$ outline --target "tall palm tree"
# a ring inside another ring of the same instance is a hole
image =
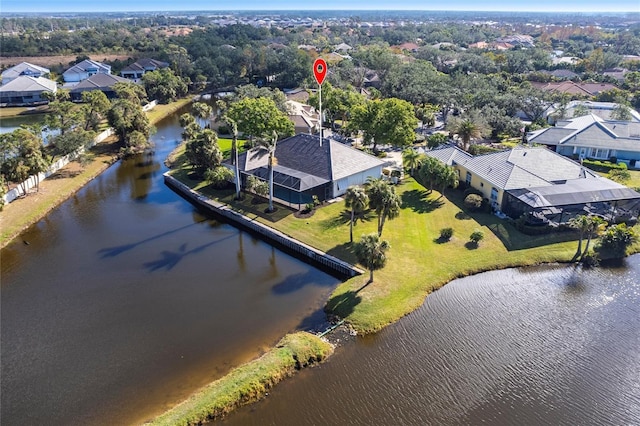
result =
[[[404,150],[402,154],[403,163],[404,167],[410,169],[410,175],[413,176],[415,170],[420,166],[422,155],[412,148],[407,148],[409,149]]]
[[[207,121],[211,117],[213,110],[211,106],[205,103],[201,102],[197,102],[192,104],[192,109],[194,117]],[[206,123],[205,126],[206,128]]]
[[[258,141],[258,145],[259,149],[267,152],[268,154],[269,196],[269,204],[268,211],[271,212],[274,210],[273,205],[273,178],[274,170],[273,170],[277,160],[276,161],[275,153],[277,142],[277,134],[274,130],[271,138],[263,138]]]
[[[583,239],[585,235],[589,230],[592,225],[589,216],[585,215],[579,215],[568,220],[568,225],[578,231],[579,237],[578,247],[573,259],[574,260],[581,256],[582,252],[582,245]]]
[[[367,267],[370,271],[370,277],[368,283],[373,282],[373,274],[374,270],[382,269],[385,266],[387,258],[385,253],[390,248],[390,244],[385,240],[380,240],[380,237],[374,233],[362,236],[360,242],[355,245],[355,253],[359,262]]]
[[[235,198],[238,199],[240,198],[240,193],[241,189],[240,182],[239,170],[238,159],[238,153],[237,136],[238,132],[237,127],[237,123],[233,120],[225,116],[225,119],[230,129],[232,137],[232,150],[235,180],[236,193]]]
[[[463,147],[465,151],[468,151],[471,139],[479,138],[482,134],[482,129],[478,125],[478,124],[471,119],[468,118],[461,121],[456,127],[456,132],[461,139],[463,143]]]
[[[450,186],[454,188],[458,187],[458,178],[457,174],[455,170],[452,166],[444,165],[440,170],[436,179],[437,182],[440,187],[440,192],[441,194],[439,198],[443,196],[446,188]]]
[[[361,213],[366,209],[369,202],[369,198],[366,192],[363,187],[357,186],[350,186],[347,190],[345,194],[345,206],[351,209],[350,230],[350,242],[353,243],[353,227],[356,213]]]

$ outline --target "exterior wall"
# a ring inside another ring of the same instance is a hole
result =
[[[111,74],[106,70],[101,68],[94,72],[86,72],[67,73],[63,73],[63,77],[65,82],[69,83],[70,82],[79,82],[85,80],[93,75],[101,73],[104,74]]]
[[[496,186],[486,180],[483,179],[471,172],[471,177],[470,186],[482,193],[482,197],[487,199],[495,210],[501,210],[502,208],[503,198],[505,193],[503,189]],[[454,166],[459,172],[459,182],[466,182],[467,169],[459,165]],[[492,189],[495,188],[497,192],[495,195],[495,199],[492,199]]]
[[[48,100],[42,97],[43,91],[36,91],[32,92],[4,92],[0,93],[0,103],[19,106],[20,105],[40,104],[43,103],[48,102]]]
[[[348,187],[355,185],[360,185],[364,184],[369,177],[378,178],[382,175],[382,165],[365,171],[351,175],[347,177],[333,182],[333,198],[340,196],[346,193]]]

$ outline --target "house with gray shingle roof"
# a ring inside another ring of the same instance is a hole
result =
[[[31,64],[27,62],[22,62],[22,63],[7,69],[1,73],[2,79],[2,85],[6,84],[15,79],[21,76],[39,77],[43,77],[50,74],[50,69]]]
[[[278,142],[275,150],[276,164],[274,168],[274,196],[282,201],[301,208],[307,203],[311,202],[314,195],[322,201],[343,195],[349,186],[364,184],[369,177],[379,178],[382,174],[382,168],[386,163],[373,156],[330,139],[324,139],[321,145],[319,136],[304,134],[299,134]],[[268,153],[258,148],[254,148],[240,155],[238,164],[243,187],[246,186],[247,177],[251,175],[266,181],[268,177]],[[233,170],[233,166],[227,161],[224,165]]]
[[[500,211],[515,219],[524,214],[557,223],[564,223],[577,214],[596,213],[604,216],[608,214],[610,221],[615,214],[637,219],[640,208],[640,194],[624,186],[603,177],[577,163],[546,148],[540,147],[517,147],[510,150],[476,156],[472,156],[453,145],[428,151],[425,154],[455,168],[461,182],[479,191],[490,204],[494,211]]]
[[[63,74],[64,81],[68,83],[73,83],[82,81],[96,74],[111,74],[111,66],[106,65],[92,60],[86,59],[68,69]]]
[[[88,91],[99,90],[106,94],[108,99],[113,99],[117,97],[114,89],[115,83],[132,83],[129,79],[109,74],[96,74],[83,81],[72,88],[69,93],[72,101],[77,102],[82,101],[82,93]]]
[[[531,143],[542,144],[547,146],[562,155],[582,159],[608,160],[614,156],[618,162],[626,162],[629,168],[640,168],[640,121],[619,121],[605,120],[594,114],[588,115],[567,120],[558,121],[555,127],[547,128],[528,133],[527,140]]]
[[[0,87],[0,103],[4,106],[23,106],[43,104],[48,103],[48,100],[42,96],[44,92],[57,93],[57,86],[56,82],[43,77],[21,76]]]
[[[169,65],[168,63],[148,58],[142,58],[124,68],[120,73],[121,76],[128,79],[133,80],[136,82],[142,78],[145,73],[155,71],[159,69],[167,68]]]

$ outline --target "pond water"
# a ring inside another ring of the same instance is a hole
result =
[[[427,298],[422,308],[374,336],[369,336],[344,345],[324,364],[306,371],[273,389],[265,400],[234,413],[221,423],[231,425],[627,425],[640,425],[640,255],[634,255],[619,266],[586,270],[576,267],[550,266],[489,272],[453,281]]]
[[[321,308],[338,280],[226,224],[206,218],[164,185],[162,174],[166,169],[162,162],[181,136],[177,118],[181,111],[157,126],[155,155],[118,162],[2,250],[0,307],[1,395],[1,424],[86,425],[138,424],[164,411],[203,385],[225,374],[230,368],[254,358],[288,332],[317,325],[325,319]]]

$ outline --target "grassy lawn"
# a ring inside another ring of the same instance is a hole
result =
[[[5,118],[21,116],[21,115],[36,114],[46,113],[49,110],[47,105],[42,106],[34,107],[12,107],[0,108],[0,118]]]
[[[359,332],[374,332],[418,308],[429,293],[455,278],[487,270],[560,261],[569,261],[575,252],[577,245],[574,234],[568,233],[531,237],[518,232],[511,224],[492,215],[479,213],[469,216],[461,210],[462,196],[459,191],[451,190],[446,199],[436,192],[430,194],[412,179],[408,179],[396,189],[401,194],[403,205],[400,217],[386,224],[382,237],[391,243],[387,266],[374,274],[374,282],[363,288],[369,275],[353,278],[339,285],[327,304],[327,310],[346,318]],[[295,238],[351,263],[357,263],[349,238],[348,216],[343,202],[324,205],[309,219],[294,218],[293,211],[280,205],[273,214],[265,214],[266,200],[255,202],[253,195],[246,195],[243,201],[233,201],[233,190],[217,191],[198,181],[190,178],[188,171],[183,169],[173,175],[193,188],[232,206],[249,217],[262,222]],[[356,223],[353,238],[376,231],[376,219],[374,213]],[[437,241],[440,229],[452,226],[454,235],[451,241],[442,244]],[[469,235],[478,228],[486,235],[477,248],[469,243]]]
[[[640,170],[628,170],[631,175],[631,180],[625,183],[625,185],[631,188],[640,188]]]
[[[187,96],[169,104],[159,104],[150,111],[147,112],[147,115],[152,125],[154,125],[162,119],[171,114],[177,110],[192,102],[193,96]]]

